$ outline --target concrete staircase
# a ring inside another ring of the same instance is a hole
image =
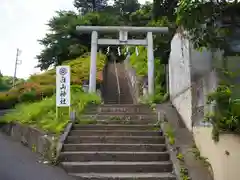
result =
[[[107,104],[133,104],[133,100],[131,94],[130,89],[128,85],[126,74],[124,64],[123,62],[116,63],[117,73],[118,71],[117,75],[115,71],[115,66],[113,62],[109,62],[105,68],[104,72],[103,95],[104,103]],[[117,77],[118,77],[120,88],[120,98],[119,100],[118,94],[118,90]]]
[[[155,125],[156,121],[156,116],[152,114],[150,109],[144,105],[116,104],[111,104],[107,105],[102,105],[97,108],[89,108],[88,110],[78,123],[74,125],[65,142],[60,157],[62,167],[72,176],[79,180],[177,180],[173,172],[173,166],[170,160],[169,153],[166,148],[165,142],[165,138],[160,130],[158,125]]]

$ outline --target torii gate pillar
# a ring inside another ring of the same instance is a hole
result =
[[[142,27],[120,26],[78,26],[77,25],[76,30],[82,32],[90,32],[92,33],[91,46],[91,60],[89,80],[90,80],[89,85],[89,93],[96,92],[96,70],[97,52],[97,48],[98,44],[101,45],[140,45],[147,46],[148,62],[148,94],[153,96],[154,92],[154,63],[153,42],[153,33],[167,33],[169,28],[165,27]],[[119,32],[119,39],[98,39],[98,32]],[[137,33],[147,33],[147,37],[148,38],[139,40],[139,39],[133,40],[135,39],[128,40],[128,32]]]
[[[90,68],[89,87],[89,91],[90,93],[95,92],[96,92],[96,69],[97,53],[98,38],[98,34],[97,31],[92,31],[91,42],[91,51]]]
[[[148,93],[149,95],[153,95],[154,93],[154,58],[153,45],[153,41],[152,32],[148,32],[147,35],[147,40],[148,48],[147,46],[148,62]]]

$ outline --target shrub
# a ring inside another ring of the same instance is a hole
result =
[[[80,92],[84,92],[82,88],[82,86],[78,85],[71,85],[71,93],[74,93],[72,94]]]
[[[0,93],[0,109],[7,109],[12,108],[15,104],[19,102],[18,99],[18,95],[16,94],[4,93]]]
[[[17,93],[22,93],[34,90],[37,91],[39,90],[40,86],[40,84],[36,82],[27,82],[22,84],[21,84],[9,90],[11,91],[8,92]]]
[[[235,88],[231,81],[232,75],[230,72],[225,69],[221,69],[218,73],[219,77],[223,77],[220,80],[218,85],[215,91],[209,94],[208,95],[208,103],[211,104],[215,105],[214,110],[214,112],[209,112],[205,118],[205,120],[210,122],[213,126],[213,132],[212,130],[213,139],[216,141],[220,140],[219,139],[219,134],[223,132],[234,133],[240,134],[240,115],[239,111],[240,107],[240,99],[235,97],[236,94],[233,93],[233,89]]]
[[[52,71],[48,72],[48,71],[46,72],[41,74],[29,76],[31,77],[28,80],[28,82],[36,82],[40,85],[54,85],[55,83],[55,72]]]
[[[47,97],[51,96],[55,93],[56,89],[56,86],[52,85],[43,85],[39,87],[41,88],[39,90],[41,97]]]
[[[161,63],[160,59],[156,58],[154,60],[154,71],[155,75],[154,76],[155,90],[155,94],[146,101],[150,102],[157,103],[163,102],[166,98],[165,99],[166,94],[165,79],[165,74],[164,65],[162,64]],[[148,72],[148,65],[147,50],[145,47],[141,46],[137,48],[139,49],[139,55],[137,56],[133,48],[130,48],[130,52],[132,52],[132,54],[130,57],[130,63],[131,65],[136,71],[137,76],[142,77],[147,76]]]
[[[4,92],[0,93],[0,109],[6,109],[13,108],[15,104],[22,102],[33,102],[39,100],[43,99],[41,98],[52,96],[55,92],[55,86],[51,85],[42,85],[42,86],[35,83],[30,83],[28,82],[11,89],[7,92]]]
[[[32,102],[36,101],[37,93],[35,90],[31,90],[33,91],[29,91],[23,92],[24,93],[20,94],[19,99],[20,102]]]

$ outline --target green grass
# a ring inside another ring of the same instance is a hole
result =
[[[56,113],[56,106],[55,108],[56,102],[55,95],[51,97],[46,98],[41,101],[33,103],[24,103],[16,106],[16,112],[11,112],[3,116],[0,120],[1,123],[5,123],[16,122],[29,125],[35,127],[44,131],[50,133],[58,135],[62,132],[69,121],[68,108],[59,108],[58,113],[58,119]],[[72,109],[76,110],[77,114],[81,113],[85,107],[89,104],[99,104],[101,101],[100,97],[95,94],[89,94],[82,92],[80,88],[73,87],[72,90],[72,98],[71,96]]]

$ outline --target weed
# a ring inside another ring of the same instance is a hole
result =
[[[120,120],[122,119],[118,116],[111,116],[110,119],[113,120]]]
[[[175,143],[174,131],[170,125],[168,124],[166,124],[166,131],[165,135],[166,135],[169,141],[170,145],[174,145]]]
[[[177,159],[181,161],[182,163],[184,161],[184,157],[182,153],[178,153],[177,155]]]
[[[181,180],[190,180],[190,177],[188,175],[188,171],[185,167],[181,167],[180,172],[180,174]]]
[[[36,152],[37,150],[36,145],[34,143],[32,146],[32,152]]]
[[[211,166],[210,165],[209,161],[208,163],[208,158],[202,157],[200,152],[198,148],[197,148],[195,144],[194,144],[192,148],[192,152],[194,155],[197,161],[198,160],[199,160],[207,167]]]
[[[75,123],[84,125],[91,124],[97,124],[97,120],[93,119],[80,119]]]

